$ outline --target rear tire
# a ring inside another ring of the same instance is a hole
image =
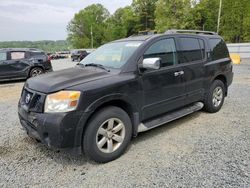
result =
[[[39,75],[44,73],[44,70],[42,68],[38,67],[35,67],[31,69],[29,75],[29,77],[35,77]]]
[[[95,162],[103,163],[111,161],[121,156],[125,151],[130,142],[132,134],[132,126],[131,121],[128,115],[125,111],[117,107],[111,106],[102,109],[95,114],[90,120],[84,133],[83,142],[83,149],[86,156],[92,160],[97,161]]]
[[[205,100],[204,103],[204,110],[210,113],[214,113],[219,111],[221,108],[224,102],[225,94],[225,84],[220,80],[214,80],[214,81],[211,85]]]

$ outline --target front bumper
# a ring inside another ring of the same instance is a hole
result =
[[[49,148],[54,149],[61,150],[65,150],[73,154],[81,154],[81,142],[82,126],[79,126],[82,115],[82,111],[78,111],[67,113],[60,113],[52,114],[40,113],[30,112],[19,104],[18,111],[19,117],[21,124],[24,128],[29,136],[36,139],[40,141]]]

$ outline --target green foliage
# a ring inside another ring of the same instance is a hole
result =
[[[219,6],[219,0],[201,0],[198,4],[194,4],[194,8],[191,9],[191,13],[193,20],[194,29],[212,31],[217,31],[217,25]]]
[[[26,41],[0,42],[0,48],[18,47],[37,48],[50,52],[66,50],[73,48],[92,48],[91,39],[93,35],[93,46],[98,47],[103,44],[110,41],[130,36],[134,34],[138,34],[139,31],[152,30],[157,30],[159,33],[164,32],[168,29],[193,29],[213,31],[217,32],[217,25],[219,6],[219,0],[133,0],[131,6],[120,8],[111,16],[109,12],[102,4],[94,4],[87,7],[75,14],[73,18],[67,26],[68,36],[67,41],[38,41],[34,42]],[[250,5],[249,0],[222,0],[222,12],[219,33],[227,42],[250,42]],[[91,27],[93,32],[91,33]]]
[[[155,21],[154,23],[155,18],[155,14],[156,4],[157,0],[133,0],[132,7],[135,13],[138,17],[139,18],[138,27],[140,31],[147,30],[154,30],[155,26]]]
[[[118,9],[108,20],[107,23],[106,36],[108,36],[108,39],[113,40],[130,36],[135,33],[137,33],[138,28],[136,27],[139,21],[139,19],[130,6],[126,6],[128,7]]]
[[[213,31],[217,32],[217,25],[219,6],[219,0],[133,0],[131,6],[120,8],[112,15],[100,4],[94,4],[76,13],[74,17],[68,26],[68,39],[75,48],[87,48],[91,47],[91,25],[93,29],[93,34],[94,48],[106,42],[130,36],[144,30],[152,30],[156,29],[159,33],[166,31],[168,29],[193,29]],[[220,34],[225,38],[227,42],[250,42],[250,5],[249,0],[223,0],[222,12],[220,30]]]
[[[189,0],[159,0],[156,5],[155,16],[156,14],[155,22],[157,31],[162,32],[163,32],[169,29],[187,29],[191,28],[192,23],[192,19],[190,23],[189,17],[193,15],[190,14],[191,8],[191,4]]]
[[[106,28],[105,21],[109,18],[109,14],[108,10],[104,8],[101,4],[93,4],[80,11],[79,13],[76,13],[74,17],[68,25],[67,29],[69,34],[68,39],[75,48],[90,48],[91,46],[91,29],[92,27],[94,41],[93,44],[94,47],[100,46],[102,44],[106,42],[105,33],[105,26]]]
[[[228,0],[223,4],[221,23],[222,21],[222,25],[220,31],[220,32],[224,37],[226,41],[235,42],[237,42],[250,41],[250,4],[249,0]]]
[[[58,40],[60,41],[14,41],[4,42],[0,42],[0,48],[36,48],[41,49],[47,52],[52,52],[68,50],[72,47],[71,46],[67,41],[63,40]]]

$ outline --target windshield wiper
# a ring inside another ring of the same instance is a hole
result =
[[[104,66],[100,64],[92,63],[90,63],[88,64],[83,65],[87,67],[87,66],[91,66],[96,67],[106,70],[108,72],[109,72],[111,71]]]

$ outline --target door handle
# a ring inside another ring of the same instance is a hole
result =
[[[184,71],[177,71],[179,72],[175,72],[174,75],[174,76],[178,77],[176,76],[184,75]]]

